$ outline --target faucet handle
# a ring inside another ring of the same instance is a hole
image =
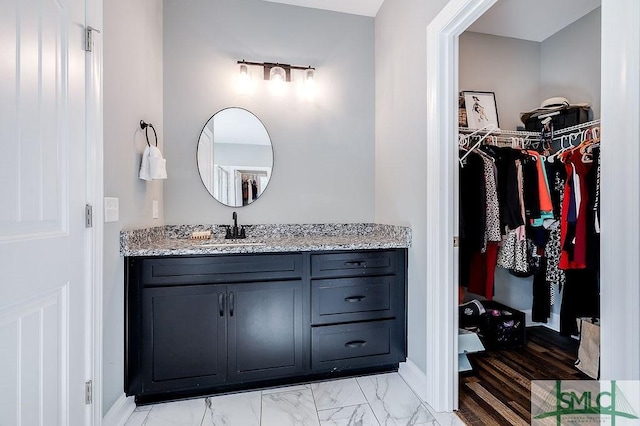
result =
[[[239,238],[246,238],[245,226],[241,226],[240,231]]]
[[[224,224],[225,230],[226,228],[225,239],[229,239],[232,238],[230,226]]]

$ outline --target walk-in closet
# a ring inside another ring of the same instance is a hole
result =
[[[561,23],[535,11],[527,11],[523,1],[500,0],[459,37],[458,198],[459,372],[459,414],[466,422],[476,424],[530,424],[530,392],[531,380],[569,380],[599,378],[600,254],[600,146],[609,142],[600,126],[600,8],[598,2],[584,2],[569,20]]]

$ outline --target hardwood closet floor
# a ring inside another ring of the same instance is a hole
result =
[[[573,339],[564,337],[555,332],[544,327],[527,328],[527,343],[525,348],[487,351],[468,355],[474,370],[460,375],[459,390],[459,408],[458,415],[467,425],[527,425],[531,424],[530,407],[530,380],[575,380],[591,379],[573,366],[577,356],[578,342]]]

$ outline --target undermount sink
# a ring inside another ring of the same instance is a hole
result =
[[[205,241],[201,245],[201,247],[230,247],[253,246],[264,246],[267,244],[263,242],[250,242],[234,241],[214,243],[214,242]]]

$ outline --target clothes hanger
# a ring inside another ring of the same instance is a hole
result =
[[[483,131],[488,132],[482,136],[470,149],[468,149],[467,153],[460,158],[459,157],[460,167],[464,167],[464,160],[478,147],[479,147],[482,142],[495,130],[496,126],[492,124],[485,125],[481,128],[476,130],[470,134],[465,136],[467,140],[471,137]]]

